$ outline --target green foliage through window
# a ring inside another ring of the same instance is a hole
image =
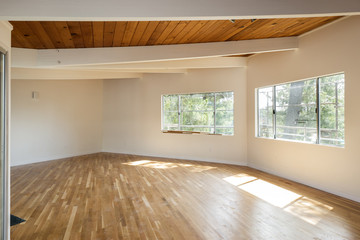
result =
[[[234,105],[234,96],[233,92],[218,92],[214,93],[205,93],[187,94],[165,95],[162,96],[162,130],[172,130],[189,131],[210,133],[228,135],[234,135],[234,113],[233,109]]]
[[[263,88],[257,89],[257,125],[257,135],[260,137],[282,139],[343,147],[345,143],[344,114],[345,85],[344,74],[338,74],[322,77]]]

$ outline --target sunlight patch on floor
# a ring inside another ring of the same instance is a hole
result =
[[[332,207],[312,199],[305,197],[303,197],[289,206],[283,209],[287,212],[302,219],[307,222],[311,224],[315,225],[327,214],[334,208]]]
[[[235,186],[249,182],[258,179],[255,177],[251,176],[247,174],[239,174],[224,178],[224,180],[231,184]]]
[[[295,193],[275,185],[259,179],[252,182],[239,186],[239,188],[275,206],[282,208],[301,197],[301,195]]]
[[[223,180],[237,187],[242,190],[247,192],[254,196],[267,202],[277,207],[282,208],[286,212],[303,220],[313,225],[315,225],[326,215],[334,208],[315,200],[299,194],[263,180],[259,179],[255,177],[244,173],[240,173],[229,177],[223,178]]]
[[[153,161],[147,160],[138,160],[140,161],[135,161],[127,163],[124,164],[128,165],[141,165],[146,164],[151,162]]]
[[[200,172],[212,169],[214,169],[217,167],[199,165],[189,164],[178,163],[166,162],[155,161],[147,160],[137,160],[139,161],[134,161],[126,163],[122,163],[125,165],[135,166],[150,167],[148,168],[162,169],[167,169],[179,167],[187,168],[192,172]]]

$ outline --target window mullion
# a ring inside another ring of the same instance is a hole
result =
[[[274,86],[273,89],[273,138],[276,139],[276,88],[275,90],[276,86]]]
[[[335,102],[336,114],[336,118],[335,125],[336,123],[336,128],[337,138],[338,136],[338,82],[336,82],[335,85]]]
[[[321,135],[320,126],[320,82],[319,84],[320,79],[318,77],[316,80],[316,111],[317,127],[317,136],[316,143],[319,144],[320,144],[320,133]]]
[[[256,105],[257,113],[256,115],[257,119],[257,129],[256,127],[257,131],[256,136],[259,137],[260,137],[260,115],[259,100],[259,89],[257,89],[256,92],[256,103],[257,107]]]
[[[164,123],[165,116],[164,105],[164,96],[161,96],[161,100],[162,110],[161,108],[162,113],[160,114],[162,114],[161,118],[162,116],[161,129],[164,129],[164,125],[165,121]]]
[[[181,116],[181,95],[178,95],[178,129],[181,130],[180,120]]]
[[[216,93],[214,93],[214,114],[213,112],[214,116],[214,134],[216,134]]]

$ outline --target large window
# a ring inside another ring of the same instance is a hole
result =
[[[234,118],[233,114],[234,96],[233,92],[217,92],[215,93],[205,93],[187,94],[165,95],[162,96],[162,130],[165,131],[202,132],[213,134],[234,135]]]
[[[322,77],[261,88],[257,89],[257,137],[282,139],[303,142],[344,147],[345,142],[344,133],[344,74],[333,75]]]

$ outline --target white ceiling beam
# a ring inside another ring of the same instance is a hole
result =
[[[298,37],[286,37],[284,38],[277,38],[223,42],[209,43],[183,44],[173,45],[148,46],[128,47],[106,48],[61,49],[55,50],[33,50],[32,54],[29,50],[23,51],[23,49],[13,48],[12,64],[16,67],[27,67],[23,65],[38,67],[58,67],[80,65],[91,65],[110,64],[159,61],[216,57],[230,55],[236,55],[280,51],[294,50],[298,48]],[[33,56],[37,55],[37,62],[30,62],[34,59],[25,57],[27,62],[20,60],[26,54]]]
[[[91,21],[125,21],[129,20],[133,21],[146,20],[188,20],[201,19],[205,20],[216,19],[261,18],[286,17],[320,16],[329,15],[347,15],[360,13],[360,0],[354,0],[274,0],[212,0],[202,1],[184,0],[180,1],[158,0],[120,0],[104,0],[100,1],[96,0],[45,0],[1,0],[0,19],[7,20],[42,20]]]
[[[69,67],[75,69],[79,68],[82,69],[91,69],[112,70],[116,69],[126,71],[133,71],[135,70],[145,72],[152,71],[165,70],[174,71],[178,69],[180,70],[187,69],[215,68],[227,68],[246,67],[247,63],[247,57],[213,57],[211,58],[190,59],[182,60],[161,61],[151,62],[130,63],[114,64],[91,65],[81,66],[75,66]]]
[[[96,79],[121,79],[138,78],[142,78],[143,74],[139,73],[124,72],[114,71],[103,71],[89,70],[85,70],[53,69],[46,69],[24,68],[14,68],[14,66],[11,70],[11,75],[12,79],[25,80],[76,80],[89,79],[87,80]]]

